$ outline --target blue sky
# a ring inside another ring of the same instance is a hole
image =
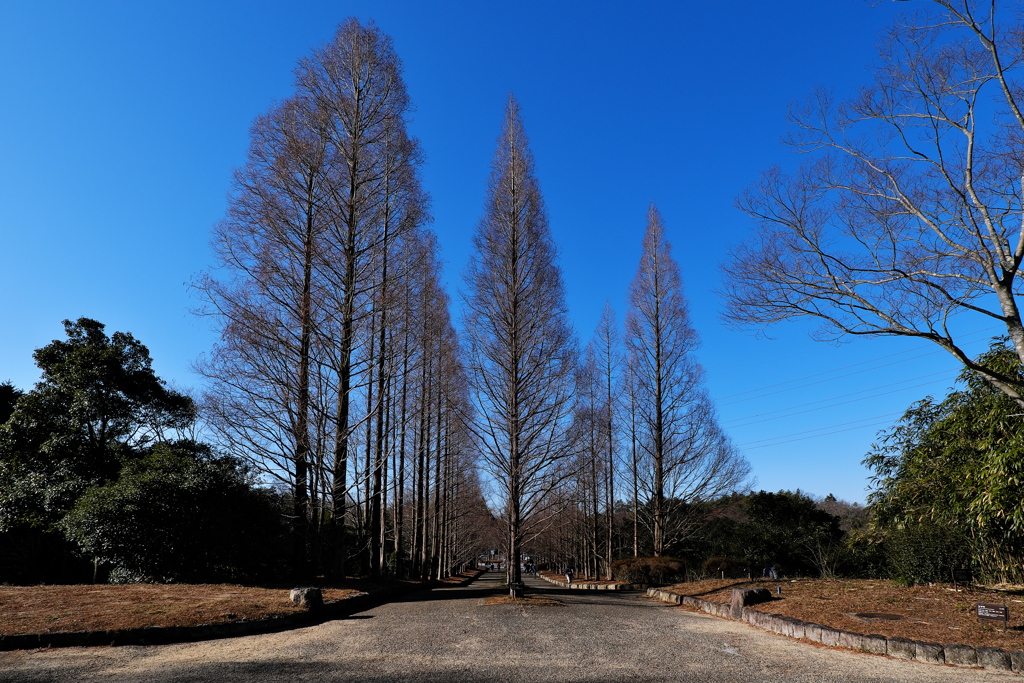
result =
[[[624,319],[626,290],[636,268],[647,206],[654,201],[663,213],[703,344],[699,354],[724,425],[751,462],[758,489],[800,489],[862,502],[868,473],[859,464],[876,434],[917,398],[946,391],[958,369],[953,360],[917,341],[865,338],[839,347],[812,341],[802,323],[779,325],[768,340],[726,328],[719,320],[722,303],[715,293],[728,247],[750,237],[752,225],[733,205],[734,198],[770,164],[794,165],[799,160],[779,140],[787,131],[786,110],[818,85],[833,86],[840,97],[869,82],[878,33],[899,12],[916,4],[856,0],[696,3],[407,1],[183,2],[62,2],[15,0],[0,7],[0,296],[0,378],[27,389],[39,378],[30,352],[62,334],[61,319],[88,316],[133,334],[150,348],[158,374],[183,388],[198,385],[189,364],[212,345],[211,332],[188,311],[195,303],[185,284],[210,263],[209,229],[223,214],[231,170],[244,162],[251,120],[290,92],[295,61],[326,41],[346,16],[373,20],[394,40],[417,111],[411,127],[428,156],[423,172],[453,296],[466,263],[505,101],[510,90],[520,102],[565,276],[570,310],[582,341],[589,338],[608,299]],[[976,351],[997,330],[978,331]]]

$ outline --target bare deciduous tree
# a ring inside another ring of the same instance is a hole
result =
[[[327,45],[299,63],[295,95],[255,122],[247,165],[237,173],[227,216],[214,235],[217,269],[196,279],[196,288],[218,323],[222,340],[199,369],[212,380],[205,405],[222,443],[257,465],[266,477],[287,486],[294,504],[296,573],[342,574],[347,559],[354,555],[371,575],[380,573],[386,560],[388,458],[400,459],[396,505],[402,507],[410,404],[424,404],[410,380],[427,345],[447,354],[420,386],[449,383],[448,374],[459,376],[457,344],[452,333],[435,334],[437,343],[417,339],[423,316],[413,311],[425,289],[437,290],[436,245],[424,236],[427,200],[418,182],[419,148],[405,131],[410,105],[401,77],[401,65],[387,35],[349,18]],[[433,414],[452,407],[436,402],[430,406],[435,449],[461,427],[458,421],[442,421]],[[447,330],[447,299],[430,293],[431,317]],[[354,510],[357,544],[345,544],[348,509]],[[449,496],[443,488],[454,476],[434,483],[433,495]],[[365,464],[354,457],[359,439]],[[402,529],[394,530],[400,556]],[[436,545],[443,530],[436,527],[433,538]]]
[[[1013,9],[975,0],[930,0],[931,10],[897,22],[884,37],[874,85],[838,106],[827,91],[818,90],[805,106],[790,113],[796,128],[791,144],[813,156],[792,176],[772,168],[738,200],[739,207],[757,221],[757,235],[735,250],[725,270],[728,321],[760,328],[786,319],[808,317],[821,321],[820,336],[891,335],[920,338],[937,344],[1023,406],[1024,390],[1014,379],[977,364],[963,347],[961,319],[976,318],[1003,326],[1024,363],[1024,334],[1018,302],[1020,265],[1024,256],[1022,181],[1024,174],[1024,109],[1019,71],[1024,63],[1024,29]]]
[[[690,324],[678,266],[672,257],[659,212],[651,205],[640,264],[629,291],[629,309],[626,321],[626,339],[634,385],[633,389],[638,426],[638,444],[649,469],[650,479],[642,478],[649,491],[654,556],[660,556],[673,541],[685,536],[691,526],[682,513],[684,504],[716,497],[739,484],[749,471],[748,465],[733,449],[718,425],[716,414],[703,386],[703,371],[692,355],[698,344],[697,334]]]
[[[484,213],[474,238],[475,253],[466,273],[464,330],[468,340],[468,372],[475,413],[472,428],[485,465],[498,491],[507,532],[508,580],[515,583],[521,579],[519,559],[525,521],[540,511],[553,487],[556,467],[570,452],[567,421],[572,412],[572,380],[577,354],[564,300],[564,292],[542,200],[517,103],[510,96],[489,182]]]

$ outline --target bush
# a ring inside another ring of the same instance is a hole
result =
[[[233,459],[204,456],[193,449],[161,445],[148,457],[127,463],[116,481],[90,489],[79,500],[63,522],[68,538],[77,543],[85,557],[95,557],[110,570],[111,582],[164,581],[194,582],[225,581],[237,582],[272,579],[281,572],[275,564],[286,555],[281,517],[270,495],[249,485],[244,469]]]
[[[921,525],[909,525],[888,532],[885,541],[889,575],[894,581],[909,586],[937,581],[950,581],[952,570],[970,565],[971,549],[967,539],[953,530]]]
[[[733,578],[746,577],[748,570],[748,565],[742,560],[725,557],[710,557],[702,565],[702,569],[705,575],[715,578],[722,576],[723,571],[727,578]]]
[[[686,566],[684,561],[676,558],[666,557],[649,557],[645,558],[627,558],[618,560],[612,563],[612,575],[615,580],[628,583],[645,584],[669,584],[685,581]]]

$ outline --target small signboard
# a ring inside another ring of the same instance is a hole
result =
[[[988,622],[1001,623],[1004,631],[1006,630],[1009,615],[1007,604],[981,603],[977,603],[976,608],[976,613],[980,622]]]

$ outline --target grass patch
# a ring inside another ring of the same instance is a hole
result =
[[[509,596],[495,596],[493,597],[487,597],[482,599],[481,604],[486,605],[497,605],[502,604],[523,605],[552,606],[564,606],[564,602],[550,598],[533,597],[513,598]]]

